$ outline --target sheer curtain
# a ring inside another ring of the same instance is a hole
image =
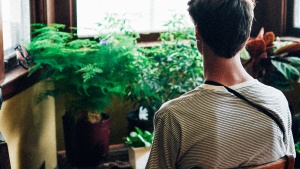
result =
[[[14,47],[18,44],[22,44],[29,41],[30,39],[30,17],[29,0],[1,0],[2,19],[3,23],[3,35],[4,55],[6,56],[14,52]]]
[[[77,32],[79,36],[86,36],[95,34],[96,23],[98,23],[103,20],[106,15],[114,13],[123,18],[128,19],[132,28],[136,31],[142,33],[155,32],[159,32],[165,30],[164,24],[171,20],[173,15],[177,14],[184,15],[186,19],[192,27],[192,24],[187,11],[187,7],[188,0],[123,0],[111,0],[107,1],[99,0],[77,0],[77,22],[78,32]]]
[[[298,28],[300,28],[300,0],[294,0],[294,26]]]

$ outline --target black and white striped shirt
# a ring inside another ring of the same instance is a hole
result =
[[[256,80],[252,80],[229,87],[237,91],[248,99],[266,108],[275,115],[284,126],[287,140],[285,145],[283,138],[283,134],[278,126],[271,118],[229,92],[223,87],[204,84],[178,98],[165,103],[155,115],[154,123],[155,127],[155,135],[146,169],[173,169],[178,168],[183,169],[187,169],[198,166],[204,169],[221,168],[234,168],[244,166],[258,165],[274,161],[285,155],[295,155],[295,150],[294,143],[291,131],[291,116],[287,101],[282,92],[272,87],[263,84]]]

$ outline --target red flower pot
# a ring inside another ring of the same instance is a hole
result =
[[[108,154],[109,148],[110,121],[110,117],[106,114],[102,114],[102,120],[99,122],[93,124],[87,121],[80,120],[76,121],[72,118],[66,115],[63,116],[63,125],[66,154],[68,162],[74,167],[93,167],[101,164]]]

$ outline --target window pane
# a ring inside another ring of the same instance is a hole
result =
[[[18,44],[23,44],[24,42],[28,42],[30,38],[30,17],[29,0],[1,0],[2,19],[3,23],[3,36],[4,54],[5,56],[10,54],[14,52],[14,47]]]
[[[294,27],[300,28],[300,0],[294,0],[294,9],[295,7],[294,12]]]
[[[172,19],[172,15],[177,14],[183,14],[188,22],[188,24],[192,26],[192,23],[188,15],[187,8],[187,4],[188,0],[123,0],[111,0],[107,1],[91,0],[77,0],[77,18],[78,36],[86,36],[95,34],[96,23],[99,23],[108,14],[116,13],[117,15],[129,20],[131,25],[134,30],[141,33],[154,32],[159,32],[165,29],[163,26],[168,20]]]
[[[192,26],[193,25],[187,10],[188,6],[187,3],[189,2],[186,0],[154,0],[154,12],[153,10],[154,21],[152,25],[154,30],[156,30],[161,31],[165,29],[163,25],[167,22],[172,19],[175,14],[177,14],[184,15],[186,23],[188,26]]]

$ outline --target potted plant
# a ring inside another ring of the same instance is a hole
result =
[[[267,32],[265,33],[263,27],[257,36],[258,37],[250,38],[246,45],[246,49],[242,53],[242,61],[244,66],[249,73],[255,78],[256,78],[265,84],[272,86],[281,90],[292,90],[290,82],[298,82],[300,75],[299,71],[300,67],[300,42],[284,41],[280,40],[280,38],[276,38],[274,32]]]
[[[143,130],[153,131],[153,116],[163,103],[181,95],[190,90],[195,88],[203,82],[203,69],[202,58],[197,49],[193,28],[187,26],[182,15],[174,15],[174,18],[169,21],[165,26],[167,27],[167,31],[160,34],[159,41],[157,45],[150,47],[140,47],[139,52],[147,58],[147,64],[139,64],[143,71],[140,75],[140,80],[131,87],[127,95],[127,99],[129,99],[138,105],[139,108],[128,113],[127,117],[129,122],[128,132],[133,131],[135,126],[137,126]]]
[[[113,96],[117,96],[121,98],[125,95],[125,88],[136,80],[139,70],[134,66],[137,58],[136,53],[136,35],[129,32],[103,32],[94,38],[83,38],[79,39],[71,33],[63,31],[65,25],[57,24],[48,25],[36,24],[32,26],[34,36],[28,46],[28,53],[32,56],[34,63],[34,67],[30,69],[30,74],[41,69],[41,80],[46,80],[55,83],[55,89],[46,91],[40,95],[39,100],[43,100],[49,96],[63,96],[65,100],[66,112],[63,118],[63,124],[66,152],[67,158],[71,165],[77,167],[89,167],[99,165],[108,153],[109,144],[110,122],[109,116],[105,111],[109,105]]]
[[[148,160],[150,152],[150,150],[153,140],[154,135],[153,131],[151,134],[149,131],[142,131],[140,128],[136,127],[135,128],[136,131],[132,131],[126,138],[126,140],[125,145],[128,147],[129,159],[130,166],[134,168],[132,169],[144,169]]]

